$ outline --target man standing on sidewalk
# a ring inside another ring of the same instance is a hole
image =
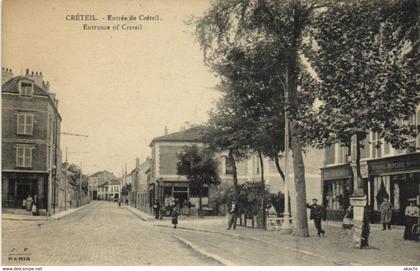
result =
[[[238,210],[238,206],[236,202],[234,201],[232,201],[230,208],[229,206],[228,219],[228,228],[226,229],[230,230],[232,227],[233,225],[233,230],[236,230],[236,223]]]
[[[322,206],[318,205],[317,203],[317,199],[314,198],[312,201],[313,201],[313,204],[311,205],[307,204],[307,208],[311,209],[310,210],[310,219],[313,219],[314,221],[315,226],[317,230],[317,233],[320,238],[321,234],[322,234],[323,237],[325,235],[325,231],[322,228],[321,223],[321,219],[325,219],[325,213]]]
[[[153,207],[155,214],[155,219],[159,219],[160,204],[159,200],[156,199],[154,204]]]
[[[386,227],[388,227],[388,230],[391,230],[391,223],[393,206],[388,199],[388,197],[384,197],[384,199],[380,206],[381,218],[381,222],[383,225],[383,230],[386,230]]]

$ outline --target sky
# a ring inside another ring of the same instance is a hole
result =
[[[154,137],[163,135],[166,124],[170,133],[178,131],[187,122],[195,124],[205,122],[208,118],[208,112],[220,95],[214,88],[218,82],[214,74],[204,65],[202,53],[194,35],[194,28],[183,23],[192,16],[201,16],[211,4],[206,0],[118,0],[71,0],[4,0],[3,5],[3,34],[2,43],[3,67],[11,68],[16,76],[27,70],[42,72],[45,80],[50,82],[50,91],[56,93],[62,118],[61,132],[89,135],[85,137],[61,135],[61,148],[64,160],[67,147],[69,163],[81,164],[85,173],[93,173],[100,170],[108,170],[119,176],[126,163],[129,171],[134,168],[136,156],[143,161],[151,155],[150,142]],[[135,25],[142,24],[142,30],[125,30],[107,31],[83,30],[83,24],[115,26],[124,24]],[[159,15],[159,21],[107,21],[107,15],[120,16]],[[66,21],[67,15],[94,14],[98,21]]]

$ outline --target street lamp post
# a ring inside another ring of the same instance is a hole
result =
[[[82,163],[80,163],[80,175],[79,190],[80,197],[79,200],[79,205],[78,207],[82,206],[82,180],[83,182],[82,173]]]
[[[67,210],[67,206],[68,190],[68,186],[67,181],[68,183],[67,176],[68,163],[67,156],[68,156],[67,147],[66,148],[66,159],[65,176],[65,210]],[[83,137],[88,137],[88,135],[79,134],[75,133],[61,132],[62,135],[72,136]]]

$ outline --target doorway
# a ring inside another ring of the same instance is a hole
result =
[[[395,175],[393,176],[394,186],[394,205],[396,205],[400,208],[397,217],[399,224],[404,224],[405,218],[405,209],[408,205],[408,199],[412,198],[416,198],[420,193],[420,174],[416,173],[417,174],[409,174]]]
[[[37,194],[37,182],[36,180],[26,179],[16,179],[10,182],[14,190],[10,192],[12,192],[9,196],[13,199],[15,208],[21,208],[22,206],[22,201],[28,197],[29,194],[33,199],[35,194]]]

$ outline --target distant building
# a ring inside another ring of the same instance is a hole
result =
[[[113,180],[111,180],[108,184],[108,199],[112,201],[118,201],[121,197],[121,183],[119,180],[115,179]]]
[[[44,82],[42,73],[26,71],[26,75],[14,77],[12,71],[8,69],[2,69],[2,80],[2,209],[16,209],[21,208],[23,200],[29,195],[38,197],[38,207],[41,214],[52,214],[58,210],[59,196],[63,194],[58,192],[63,189],[63,184],[60,180],[61,168],[60,134],[61,118],[58,108],[58,102],[54,93],[50,92],[49,82]]]
[[[178,160],[177,155],[182,152],[185,146],[191,146],[195,144],[199,146],[203,146],[201,139],[204,126],[196,126],[189,129],[184,129],[180,131],[154,138],[149,146],[152,148],[152,158],[146,167],[145,175],[147,179],[148,195],[146,200],[142,200],[140,206],[148,205],[148,209],[151,210],[154,200],[157,199],[163,204],[167,203],[169,198],[175,198],[182,202],[188,199],[198,207],[199,196],[200,192],[190,186],[186,177],[177,174],[176,164]],[[309,198],[321,198],[320,176],[320,169],[322,165],[323,152],[318,150],[311,150],[304,156],[306,181],[307,187],[307,194]],[[236,164],[237,168],[238,182],[243,183],[248,181],[261,182],[261,175],[260,162],[257,155],[253,155],[248,159],[241,161]],[[263,161],[265,174],[264,177],[266,183],[272,193],[284,192],[284,182],[277,171],[274,162],[264,156]],[[232,166],[227,158],[227,153],[219,153],[214,156],[219,164],[219,176],[222,182],[228,183],[232,184]],[[212,197],[212,193],[216,186],[204,187],[202,192],[203,198],[202,202],[205,207],[209,209],[216,209],[217,206]],[[292,198],[295,194],[294,187],[292,183],[289,186],[289,193]],[[290,179],[293,179],[293,169],[291,161],[289,167]],[[279,162],[284,171],[284,159],[280,156]],[[141,193],[145,199],[146,192],[144,191]],[[140,180],[145,179],[140,177]]]
[[[99,184],[97,188],[97,199],[100,200],[108,200],[108,182],[100,184]]]
[[[89,196],[91,200],[95,200],[100,199],[98,192],[98,187],[103,184],[108,182],[116,178],[113,173],[112,173],[105,170],[104,171],[100,171],[93,174],[89,176],[88,182],[89,186]]]
[[[136,167],[132,170],[130,174],[132,181],[132,188],[130,200],[130,205],[137,208],[147,211],[150,207],[148,185],[150,181],[150,177],[151,159],[148,157],[144,162],[140,164],[140,159],[136,157]]]

